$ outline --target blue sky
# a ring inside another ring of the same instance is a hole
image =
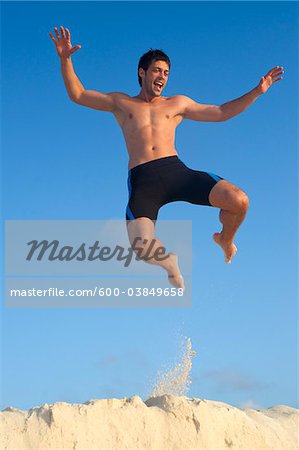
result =
[[[184,120],[177,132],[176,147],[182,160],[190,167],[219,174],[245,191],[251,200],[248,215],[237,236],[238,254],[231,266],[226,266],[219,248],[211,240],[212,233],[220,229],[217,210],[179,202],[160,209],[159,219],[190,219],[193,223],[193,309],[2,309],[2,390],[1,409],[9,405],[22,408],[58,401],[81,402],[93,398],[130,396],[136,394],[144,398],[148,395],[157,371],[176,360],[181,335],[189,336],[197,353],[193,366],[190,396],[226,402],[238,406],[246,404],[264,407],[280,404],[297,406],[296,374],[297,360],[297,167],[298,81],[297,23],[298,4],[290,2],[2,2],[2,112],[3,219],[70,219],[123,219],[127,200],[127,156],[124,140],[112,115],[78,106],[68,99],[61,77],[58,57],[48,34],[55,26],[64,25],[70,29],[73,45],[81,44],[82,48],[72,57],[76,72],[85,87],[105,92],[122,91],[134,96],[138,93],[137,66],[139,57],[151,47],[161,48],[171,57],[172,67],[165,95],[185,94],[202,103],[220,104],[238,97],[252,89],[271,67],[279,64],[285,68],[284,79],[275,85],[246,112],[225,123],[198,123]]]

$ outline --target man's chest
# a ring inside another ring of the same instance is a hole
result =
[[[171,125],[169,126],[176,125],[182,120],[178,108],[176,104],[170,100],[165,100],[151,103],[146,103],[135,101],[125,101],[120,104],[118,109],[117,118],[121,120],[122,124],[130,125],[140,127],[146,126],[157,127]]]

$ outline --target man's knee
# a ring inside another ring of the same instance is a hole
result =
[[[246,193],[241,190],[238,190],[235,194],[234,202],[236,210],[240,213],[246,213],[248,209],[249,205],[249,199]]]
[[[139,243],[143,242],[143,245],[145,245],[154,238],[155,230],[155,226],[154,222],[150,219],[146,217],[141,217],[127,223],[127,227],[130,244],[131,244],[138,239]]]
[[[224,180],[222,180],[215,185],[210,194],[209,198],[211,205],[222,209],[237,213],[241,212],[246,213],[249,206],[249,199],[245,192],[240,189],[236,186]]]

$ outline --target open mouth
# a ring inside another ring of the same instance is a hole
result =
[[[157,87],[158,90],[161,90],[163,87],[163,83],[161,82],[154,82],[154,86]]]

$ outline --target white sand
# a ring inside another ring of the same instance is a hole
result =
[[[190,338],[185,337],[181,339],[180,346],[180,361],[175,365],[171,367],[166,371],[158,373],[157,379],[151,394],[152,397],[156,397],[168,394],[175,396],[180,396],[187,395],[191,384],[191,377],[190,377],[192,366],[192,359],[196,354],[196,352],[192,350],[192,344]]]
[[[229,450],[298,450],[298,427],[299,410],[285,406],[277,406],[259,411],[251,409],[242,410],[221,402],[166,395],[153,397],[145,402],[138,396],[126,399],[112,399],[92,400],[82,404],[71,404],[62,402],[51,404],[47,404],[24,411],[13,408],[8,408],[0,413],[1,423],[0,448],[4,450],[45,450],[49,449],[62,450],[140,450],[200,450]]]

